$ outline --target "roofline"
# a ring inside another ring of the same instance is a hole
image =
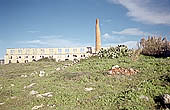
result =
[[[48,47],[50,48],[5,48],[8,49],[50,49],[51,48],[52,50],[52,47]],[[55,47],[58,48],[83,48],[92,47],[93,49],[93,46],[87,46],[85,47]]]

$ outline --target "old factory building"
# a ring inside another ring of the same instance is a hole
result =
[[[10,48],[6,49],[6,54],[4,60],[5,58],[5,64],[14,63],[26,63],[39,60],[39,59],[46,58],[52,58],[56,60],[57,61],[73,60],[78,59],[83,59],[90,56],[95,53],[99,52],[99,51],[101,48],[100,28],[99,25],[99,19],[96,19],[96,41],[95,48],[93,47],[85,47],[67,48]]]

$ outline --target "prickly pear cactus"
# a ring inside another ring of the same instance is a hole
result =
[[[131,56],[132,54],[132,50],[128,49],[128,47],[124,45],[119,45],[115,47],[111,47],[107,49],[104,49],[102,48],[97,55],[99,58],[105,57],[106,58],[116,58],[126,56]]]

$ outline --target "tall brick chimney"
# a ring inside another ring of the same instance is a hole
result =
[[[96,22],[96,43],[95,50],[97,54],[101,48],[101,43],[100,32],[99,19],[97,17]]]

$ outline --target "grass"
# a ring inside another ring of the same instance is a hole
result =
[[[157,58],[145,56],[141,55],[136,62],[130,59],[132,58],[125,57],[114,59],[105,59],[91,58],[84,60],[82,60],[78,63],[56,72],[56,68],[62,67],[66,64],[70,64],[73,62],[63,62],[43,61],[35,62],[24,64],[18,64],[0,65],[0,103],[5,103],[0,106],[0,110],[30,110],[34,107],[42,104],[44,105],[40,110],[102,110],[153,110],[158,108],[163,110],[163,108],[159,106],[160,104],[155,102],[155,97],[166,93],[170,94],[170,59],[166,58]],[[108,76],[105,71],[109,70],[113,65],[118,65],[124,68],[131,68],[139,70],[140,72],[134,75],[130,76],[118,75],[112,76]],[[52,92],[53,97],[38,98],[34,95],[29,94],[32,89],[41,93]],[[40,71],[45,71],[46,76],[40,78],[36,73],[34,77],[30,74],[38,72]],[[36,83],[33,87],[24,89],[24,87],[32,83]],[[94,89],[91,91],[86,91],[83,89],[92,87]],[[29,77],[21,77],[21,75],[26,75]],[[141,98],[141,96],[145,96],[148,98]]]

